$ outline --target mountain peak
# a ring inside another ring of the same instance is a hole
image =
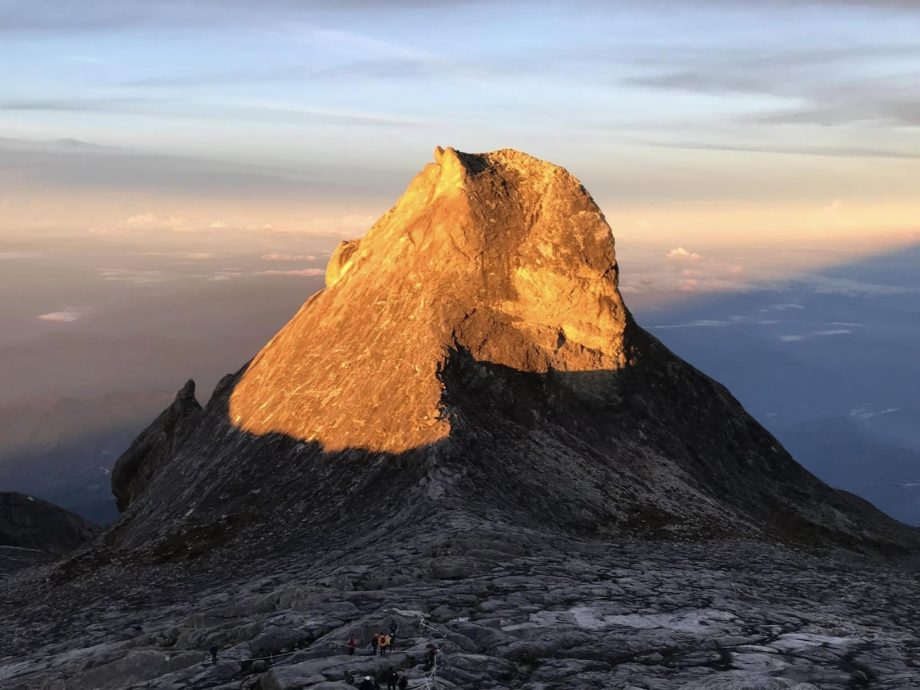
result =
[[[582,185],[564,169],[510,149],[470,155],[446,147],[415,177],[399,200],[361,239],[343,243],[329,261],[327,282],[241,371],[224,379],[203,411],[184,392],[118,461],[112,483],[127,514],[113,529],[113,543],[128,546],[151,545],[158,559],[211,547],[241,526],[258,543],[341,544],[355,538],[356,521],[378,514],[392,529],[415,533],[422,522],[439,531],[484,529],[488,534],[525,523],[545,534],[724,534],[913,549],[918,537],[854,498],[829,488],[799,466],[724,388],[681,360],[633,321],[619,294],[613,236],[601,212]]]
[[[439,375],[452,351],[464,350],[475,359],[527,372],[616,370],[625,364],[624,334],[628,319],[618,288],[613,237],[602,213],[580,183],[564,169],[511,149],[473,155],[440,146],[435,151],[435,162],[424,167],[397,202],[361,239],[342,243],[330,259],[325,290],[314,297],[254,359],[231,397],[231,417],[242,429],[259,435],[271,432],[320,443],[327,451],[352,447],[396,453],[442,440],[451,433],[451,415],[443,400],[444,385]]]

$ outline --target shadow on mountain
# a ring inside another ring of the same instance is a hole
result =
[[[779,438],[807,468],[832,485],[858,493],[901,520],[920,525],[920,401],[915,383],[920,377],[920,276],[915,269],[920,261],[920,244],[915,244],[745,292],[704,296],[666,308],[639,310],[639,318],[677,354],[725,384],[760,422]]]
[[[530,373],[474,360],[467,351],[453,350],[440,374],[444,386],[443,407],[451,422],[451,435],[442,442],[395,455],[356,448],[327,454],[319,444],[276,434],[257,436],[235,427],[228,414],[229,399],[244,370],[221,381],[195,428],[150,476],[119,522],[106,533],[97,551],[74,560],[61,573],[69,578],[91,564],[128,554],[149,562],[188,560],[227,546],[256,564],[280,555],[353,552],[395,541],[437,536],[434,552],[453,556],[470,549],[508,555],[575,538],[605,541],[633,537],[683,539],[741,538],[817,546],[837,545],[895,556],[917,549],[918,533],[884,516],[858,497],[830,489],[797,464],[722,386],[678,360],[654,338],[637,329],[645,356],[626,369],[615,371]]]

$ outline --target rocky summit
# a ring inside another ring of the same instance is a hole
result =
[[[809,474],[718,384],[672,354],[634,321],[620,296],[613,234],[584,186],[565,170],[514,150],[471,154],[440,148],[396,203],[361,239],[342,243],[329,262],[325,285],[245,367],[223,379],[202,409],[190,383],[117,462],[111,481],[123,515],[93,545],[55,566],[18,572],[3,587],[0,680],[15,688],[348,688],[395,670],[414,688],[642,688],[646,689],[909,688],[919,683],[916,572],[920,534]],[[371,655],[371,636],[398,627],[390,655]]]

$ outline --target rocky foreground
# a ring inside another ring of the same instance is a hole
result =
[[[212,554],[200,561],[149,566],[113,563],[94,574],[60,584],[61,569],[38,571],[51,580],[37,585],[35,571],[24,571],[3,582],[0,687],[22,689],[208,688],[276,690],[352,688],[367,674],[379,677],[389,665],[408,675],[410,688],[614,688],[731,690],[879,688],[898,690],[920,687],[920,596],[915,572],[843,551],[810,552],[749,542],[564,541],[521,530],[487,538],[458,527],[428,539],[424,534],[408,544],[379,533],[368,534],[361,555],[333,552],[318,560],[288,557],[263,566],[258,558]],[[371,657],[367,642],[394,619],[401,625],[395,653]],[[426,647],[433,642],[440,650],[434,672],[424,672]],[[356,656],[347,656],[344,644],[353,635],[360,643]],[[219,648],[218,663],[212,666],[208,650],[213,644]]]

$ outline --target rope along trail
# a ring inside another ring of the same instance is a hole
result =
[[[426,690],[434,690],[434,684],[437,674],[438,658],[440,653],[436,646],[432,661],[431,670],[425,673],[422,678],[425,684]],[[243,660],[235,659],[227,660],[239,663],[245,662],[250,663],[263,660],[270,661],[290,656],[304,650],[298,649],[265,656],[255,657]],[[424,613],[418,612],[417,616],[420,629],[427,629],[440,636],[441,631],[426,622]],[[310,646],[325,646],[333,648],[338,647],[349,649],[349,644],[331,640],[327,640]],[[210,661],[211,657],[207,655],[203,663]],[[171,655],[164,655],[164,658],[169,659]],[[434,645],[433,641],[429,643]]]

